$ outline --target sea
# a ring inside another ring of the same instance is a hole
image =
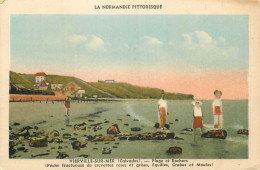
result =
[[[223,110],[224,128],[227,132],[227,139],[218,139],[202,138],[199,130],[183,133],[183,129],[188,128],[192,128],[193,118],[193,106],[190,100],[168,100],[168,114],[166,123],[170,125],[170,131],[174,133],[178,137],[183,139],[179,140],[174,139],[170,140],[154,141],[151,140],[141,141],[116,140],[107,142],[95,142],[87,141],[87,146],[78,150],[73,150],[70,144],[74,141],[65,140],[61,143],[50,143],[45,147],[30,147],[27,140],[24,145],[28,152],[17,151],[14,159],[55,159],[59,152],[64,152],[68,154],[70,159],[78,157],[83,154],[88,155],[89,159],[119,158],[168,159],[168,158],[181,159],[248,159],[248,136],[237,134],[238,129],[248,129],[248,100],[223,100]],[[129,133],[136,134],[141,133],[156,132],[155,123],[158,123],[158,100],[148,100],[146,101],[93,101],[85,102],[77,101],[71,102],[70,116],[65,116],[65,110],[64,103],[60,101],[51,102],[53,101],[15,102],[10,102],[9,107],[9,124],[12,129],[9,133],[13,132],[17,133],[25,126],[37,127],[42,130],[47,134],[56,129],[60,134],[69,133],[79,141],[86,141],[86,135],[107,135],[105,130],[116,123],[122,133]],[[213,128],[212,100],[202,100],[203,124],[204,124],[203,133]],[[175,146],[182,147],[182,153],[178,154],[170,155],[166,152],[169,148]],[[77,130],[73,129],[73,125],[84,122],[86,123],[87,130]],[[101,129],[94,131],[91,124],[100,123]],[[102,154],[103,148],[111,148],[111,154]],[[136,132],[130,131],[132,127],[139,127],[142,131]],[[13,126],[14,122],[22,124],[18,126]],[[43,153],[49,153],[48,155],[36,156]]]

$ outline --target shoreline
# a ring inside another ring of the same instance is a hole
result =
[[[12,97],[10,94],[9,98],[9,102],[29,102],[44,101],[48,102],[49,101],[65,101],[66,97],[62,96],[40,95],[16,95],[15,93],[15,97],[12,93]],[[72,99],[72,101],[76,102],[80,102],[97,101],[118,101],[157,101],[160,99],[145,99],[127,98],[88,98],[86,99]],[[180,100],[186,100],[190,101],[195,100],[202,100],[200,101],[207,100],[215,100],[213,99],[165,99],[169,101]],[[247,99],[223,99],[221,99],[225,101],[245,100],[249,100]]]

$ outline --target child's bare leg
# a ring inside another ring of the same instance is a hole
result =
[[[220,129],[224,128],[223,127],[223,116],[221,115],[219,115],[219,121]]]
[[[218,128],[218,115],[214,115],[214,128]]]

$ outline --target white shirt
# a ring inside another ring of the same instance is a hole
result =
[[[158,102],[158,104],[160,108],[163,107],[167,107],[167,101],[162,99],[161,98]]]
[[[194,110],[194,115],[195,117],[202,116],[202,114],[201,107],[198,107],[194,106],[193,112]]]
[[[158,102],[158,107],[160,108],[164,107],[166,110],[166,114],[167,112],[167,101],[162,99],[161,98]]]
[[[220,99],[214,99],[213,102],[213,114],[215,111],[215,107],[217,106],[221,108],[221,112],[222,110],[222,100]]]

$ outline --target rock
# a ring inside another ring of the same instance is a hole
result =
[[[73,149],[77,150],[81,150],[79,149],[82,148],[86,147],[87,142],[86,144],[86,142],[75,141],[71,143]]]
[[[15,144],[16,146],[15,142],[11,141],[9,141],[9,158],[12,158],[12,154],[13,156],[16,152],[16,149],[14,149]]]
[[[17,151],[24,151],[25,149],[25,147],[19,147],[18,146]]]
[[[27,126],[23,127],[22,131],[27,130],[34,129],[30,126]]]
[[[39,137],[32,137],[29,143],[29,146],[34,147],[44,147],[48,145],[47,142],[48,144],[47,138],[45,136],[41,136]]]
[[[67,139],[71,138],[72,135],[68,133],[64,133],[63,136],[64,139]]]
[[[111,154],[111,151],[113,151],[109,148],[103,148],[102,154]]]
[[[54,138],[53,141],[55,143],[62,143],[63,141],[59,138]]]
[[[103,123],[95,123],[97,124],[92,124],[89,126],[95,126],[93,127],[101,125]]]
[[[77,138],[71,138],[68,140],[77,140]]]
[[[181,154],[182,152],[182,148],[180,147],[175,147],[177,146],[173,147],[170,147],[167,151],[168,154]]]
[[[56,159],[61,159],[68,158],[70,156],[64,152],[59,152],[58,150],[58,157],[57,155]]]
[[[188,132],[193,132],[193,129],[191,128],[184,128],[186,129],[182,129],[181,131]]]
[[[134,127],[130,129],[132,130],[131,131],[137,132],[142,130],[142,129],[138,127]]]
[[[81,154],[83,155],[79,155],[79,157],[88,158],[89,156],[90,155]]]
[[[50,132],[50,135],[52,138],[59,137],[60,134],[59,133],[57,130],[52,130],[54,131]]]
[[[116,146],[111,146],[114,148],[119,148]]]
[[[155,123],[154,127],[157,128],[159,128],[160,124],[159,126],[159,123]],[[170,129],[170,125],[166,124],[165,125],[164,127],[167,129]]]
[[[109,123],[109,121],[105,121],[104,123]]]
[[[103,128],[100,126],[97,125],[99,124],[95,124],[94,128],[93,129],[95,133],[97,130],[101,130]]]
[[[175,121],[180,121],[177,119],[175,119]]]
[[[207,132],[202,134],[201,137],[210,138],[214,138],[225,139],[227,135],[227,132],[224,130],[211,130]]]
[[[127,140],[127,137],[125,136],[121,136],[123,137],[118,137],[119,140]]]
[[[137,119],[133,119],[133,121],[140,121]]]
[[[88,137],[87,135],[87,139],[90,141],[96,138],[96,136],[93,136],[89,135]]]
[[[131,136],[127,139],[131,141],[136,140],[161,140],[170,139],[174,139],[175,134],[173,132],[167,133],[162,133],[158,132],[156,133],[149,133],[139,134],[132,136]]]
[[[175,139],[175,133],[173,132],[169,132],[168,134],[167,132],[165,139]]]
[[[243,129],[239,129],[237,132],[237,134],[249,135],[249,130]]]
[[[74,129],[79,130],[86,130],[86,125],[85,127],[86,123],[84,122],[80,124],[75,124],[74,127]]]
[[[130,116],[130,114],[126,114],[126,116]]]
[[[43,121],[36,123],[38,124],[42,124],[48,122],[44,120]]]
[[[175,136],[174,139],[177,140],[183,140],[185,139]]]
[[[17,126],[19,126],[21,124],[17,122],[13,122],[15,123],[12,125]]]
[[[31,155],[32,158],[36,157],[49,155],[51,153],[42,153],[44,154]]]
[[[10,135],[9,133],[9,139],[12,140],[17,140],[19,137],[19,135],[18,135],[13,132],[12,131]]]
[[[23,138],[27,138],[31,135],[30,134],[28,130],[24,130],[19,133],[17,134],[20,136],[25,137]]]
[[[129,126],[129,124],[127,123],[123,124],[126,126]]]
[[[117,124],[112,125],[110,128],[107,129],[107,134],[116,134],[120,133],[120,131]]]
[[[62,146],[59,146],[58,149],[63,149]]]
[[[97,136],[96,138],[91,141],[93,142],[97,142],[110,141],[115,141],[115,139],[111,136]]]

